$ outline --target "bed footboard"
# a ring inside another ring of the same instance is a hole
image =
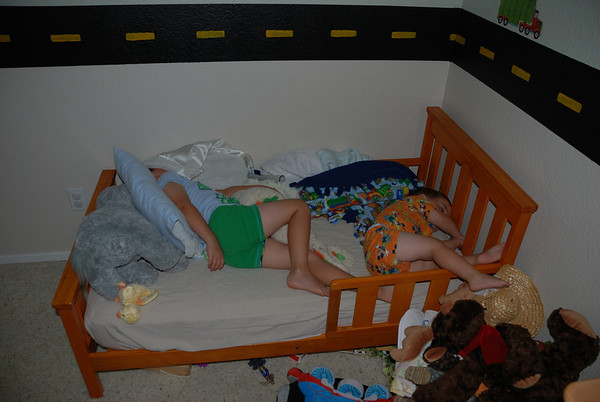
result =
[[[438,310],[438,298],[447,292],[449,281],[456,276],[443,269],[419,272],[334,280],[331,284],[325,333],[318,336],[297,340],[192,352],[177,351],[157,352],[145,350],[116,350],[98,351],[96,344],[86,331],[84,320],[88,287],[82,286],[72,268],[69,260],[66,265],[52,304],[60,316],[90,395],[94,398],[101,397],[104,392],[97,373],[104,371],[226,361],[340,350],[396,344],[399,321],[409,307],[416,283],[429,282],[424,309]],[[494,273],[505,263],[513,264],[529,221],[537,205],[471,138],[439,108],[431,107],[428,111],[428,119],[420,158],[396,160],[410,166],[418,167],[418,177],[429,187],[436,188],[448,195],[453,202],[452,217],[466,235],[463,252],[470,254],[479,248],[485,249],[502,241],[506,243],[500,262],[476,267],[484,273]],[[373,323],[378,286],[395,285],[393,298],[386,322]],[[347,326],[339,326],[338,319],[342,293],[349,290],[356,292],[353,322]],[[94,211],[96,199],[102,190],[115,183],[116,171],[106,170],[101,174],[87,213]]]

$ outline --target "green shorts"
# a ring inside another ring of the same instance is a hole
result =
[[[262,266],[262,259],[266,238],[264,234],[261,217],[257,206],[230,205],[218,207],[212,214],[210,218],[209,226],[217,238],[223,251],[226,264],[233,267],[244,268],[258,268]]]

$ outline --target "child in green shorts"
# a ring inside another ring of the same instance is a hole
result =
[[[197,183],[177,174],[161,169],[152,169],[153,174],[162,189],[182,212],[192,230],[205,242],[208,266],[211,271],[219,270],[226,264],[238,267],[265,267],[277,269],[288,269],[287,285],[292,288],[305,290],[321,296],[328,296],[328,286],[334,279],[351,277],[351,275],[328,263],[309,250],[310,225],[311,219],[310,212],[305,202],[298,199],[286,199],[249,206],[242,206],[236,203],[230,198],[236,192],[249,186],[236,186],[221,190],[201,189]],[[269,237],[286,223],[288,227],[288,244],[281,243]],[[389,301],[390,296],[382,293],[379,298]]]

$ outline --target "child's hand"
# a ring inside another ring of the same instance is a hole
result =
[[[224,265],[224,257],[223,252],[217,240],[216,242],[207,243],[206,249],[208,262],[208,267],[210,271],[214,271],[222,269]]]
[[[464,242],[464,236],[460,235],[458,236],[454,236],[444,242],[445,245],[449,248],[453,250],[462,247],[462,246]]]
[[[455,240],[459,243],[458,244],[457,248],[461,248],[464,242],[465,238],[462,234],[457,235],[459,236],[453,236],[453,239],[457,239]]]

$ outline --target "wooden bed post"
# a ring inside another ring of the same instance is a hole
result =
[[[103,394],[103,389],[97,372],[89,355],[96,350],[97,345],[87,332],[84,322],[84,316],[87,305],[85,294],[86,288],[82,285],[72,267],[69,258],[67,262],[53,300],[52,306],[60,316],[76,360],[91,398],[100,398]],[[96,209],[96,201],[99,195],[105,188],[115,184],[116,171],[112,170],[104,170],[101,174],[86,213],[87,215]]]
[[[64,270],[59,287],[54,298],[52,305],[58,312],[66,332],[72,349],[91,398],[100,398],[103,394],[103,389],[98,374],[94,368],[89,354],[94,351],[96,347],[95,343],[87,333],[83,320],[86,304],[84,289],[79,286],[79,281],[71,266],[70,261],[68,261]],[[65,283],[69,286],[60,286]],[[72,287],[75,283],[76,287]]]

